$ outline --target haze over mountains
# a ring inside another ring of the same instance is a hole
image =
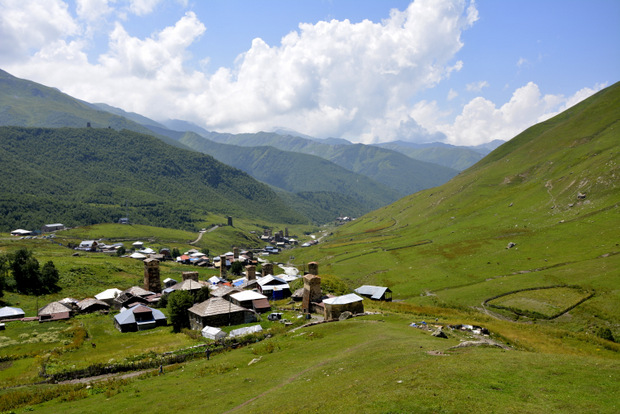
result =
[[[281,133],[229,134],[207,131],[184,121],[158,122],[134,113],[129,113],[102,103],[92,104],[75,99],[55,89],[15,77],[0,70],[0,125],[35,127],[64,127],[83,128],[88,124],[94,129],[100,128],[123,129],[154,136],[178,149],[192,150],[211,155],[223,163],[242,170],[273,188],[280,202],[297,211],[308,220],[317,223],[329,222],[338,216],[358,216],[395,201],[399,198],[417,191],[442,184],[478,159],[480,154],[469,149],[436,144],[417,152],[411,152],[406,143],[377,146],[354,144],[342,139],[322,140]],[[97,143],[89,142],[91,149],[98,152]],[[156,161],[165,164],[165,158]],[[425,157],[435,162],[424,161]],[[74,141],[72,145],[82,145]],[[77,157],[73,162],[80,163]]]

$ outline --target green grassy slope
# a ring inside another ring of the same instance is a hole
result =
[[[53,129],[0,127],[0,156],[3,179],[0,183],[1,209],[0,227],[8,231],[14,227],[39,228],[45,223],[60,222],[70,226],[116,221],[126,213],[123,204],[127,202],[132,222],[195,230],[202,226],[202,221],[209,212],[228,215],[291,223],[308,222],[306,218],[286,207],[273,191],[241,171],[225,165],[207,155],[172,147],[153,137],[132,132],[90,128],[74,129],[69,128]]]
[[[118,130],[125,129],[146,134],[154,135],[151,131],[139,122],[145,122],[146,118],[141,117],[136,114],[127,114],[135,117],[136,122],[124,116],[124,112],[106,105],[98,106],[79,100],[61,92],[57,89],[44,86],[34,82],[15,77],[0,69],[0,126],[51,127],[49,128],[66,127],[83,128],[89,123],[94,128],[112,128]],[[171,145],[181,147],[180,143],[165,136],[156,136]]]
[[[307,412],[330,413],[468,413],[491,412],[514,413],[613,412],[617,407],[614,393],[618,391],[616,379],[619,363],[605,355],[589,358],[576,355],[554,355],[486,347],[448,350],[463,338],[455,335],[447,339],[434,338],[427,332],[409,327],[410,319],[396,315],[379,315],[317,326],[275,336],[262,342],[230,352],[212,355],[209,361],[201,359],[178,366],[166,367],[160,376],[155,369],[137,379],[95,384],[72,393],[67,391],[57,399],[32,407],[36,411],[75,413],[110,411],[122,413],[135,411],[139,407],[148,407],[152,413],[180,412],[239,413],[294,413]],[[36,386],[28,389],[42,391],[56,386]],[[145,342],[139,333],[123,336],[136,335],[136,341]],[[181,394],[184,398],[169,398]],[[6,392],[17,394],[20,390]]]
[[[481,309],[483,301],[496,295],[526,288],[559,285],[575,285],[584,292],[595,293],[593,297],[553,322],[571,329],[592,331],[597,326],[609,327],[619,336],[620,312],[611,305],[620,301],[620,221],[618,175],[620,132],[620,84],[615,84],[558,116],[528,129],[443,186],[412,195],[343,227],[318,247],[298,254],[298,259],[317,258],[326,272],[341,275],[354,287],[363,283],[387,285],[393,289],[395,297],[422,304]],[[504,316],[517,317],[512,311]],[[566,308],[573,303],[567,299]]]

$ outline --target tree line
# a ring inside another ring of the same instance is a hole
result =
[[[39,295],[51,293],[55,293],[61,290],[58,284],[60,276],[52,260],[47,262],[42,267],[29,249],[23,248],[14,252],[0,255],[0,296],[1,298],[6,290],[28,295]]]

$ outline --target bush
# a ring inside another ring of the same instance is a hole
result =
[[[615,342],[615,339],[610,329],[605,327],[602,327],[597,330],[596,335],[600,338],[613,342]]]

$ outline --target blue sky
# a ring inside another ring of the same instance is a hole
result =
[[[39,82],[91,102],[103,102],[159,120],[174,118],[190,121],[212,131],[251,132],[284,128],[319,137],[342,137],[352,141],[369,143],[400,139],[417,142],[438,140],[460,145],[476,145],[495,139],[509,139],[524,129],[563,110],[595,92],[620,80],[620,0],[482,0],[474,2],[463,0],[368,1],[360,0],[235,1],[185,0],[0,0],[0,67],[14,75]]]

